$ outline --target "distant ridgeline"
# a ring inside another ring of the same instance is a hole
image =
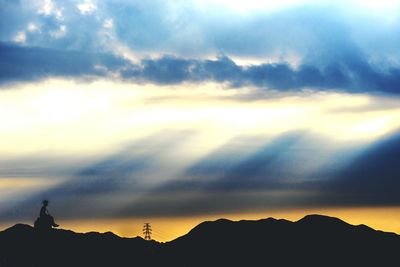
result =
[[[373,230],[365,225],[353,226],[335,218],[317,215],[309,215],[296,222],[271,218],[255,221],[243,221],[235,222],[223,219],[212,222],[201,223],[185,235],[167,243],[159,243],[155,241],[147,241],[139,237],[133,238],[123,238],[110,233],[76,233],[67,230],[55,229],[47,231],[38,231],[28,225],[18,224],[0,233],[0,267],[61,266],[207,266],[370,266],[400,266],[400,235]]]

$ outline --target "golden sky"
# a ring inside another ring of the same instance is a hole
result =
[[[252,212],[252,206],[242,207],[237,212],[217,212],[201,214],[164,216],[155,214],[147,216],[130,214],[122,217],[112,215],[113,210],[138,205],[147,199],[153,190],[166,183],[185,178],[183,174],[189,168],[221,148],[239,150],[239,157],[245,158],[280,136],[292,131],[305,131],[310,137],[302,138],[305,143],[313,143],[314,135],[328,142],[313,151],[314,156],[308,159],[302,154],[292,160],[293,173],[301,174],[305,177],[316,172],[337,158],[346,161],[356,156],[371,144],[395,131],[400,125],[400,100],[386,96],[332,92],[317,92],[309,90],[288,94],[271,90],[263,91],[253,87],[243,88],[230,88],[223,84],[208,83],[165,86],[138,84],[100,80],[82,82],[58,79],[52,79],[33,83],[16,84],[0,90],[0,193],[0,211],[5,212],[26,200],[37,201],[50,195],[54,203],[53,214],[60,214],[64,208],[71,212],[59,216],[63,227],[81,231],[113,231],[124,236],[139,235],[143,221],[151,221],[161,235],[155,238],[161,241],[169,240],[183,234],[201,221],[226,217],[234,220],[263,218],[271,216],[296,220],[308,213],[319,213],[336,216],[355,224],[364,223],[379,229],[398,232],[398,208],[359,208],[355,207],[317,208],[268,209],[264,212]],[[79,187],[86,177],[79,176],[79,171],[117,153],[132,143],[142,143],[148,137],[150,141],[144,146],[136,146],[129,154],[133,164],[136,158],[145,155],[151,159],[147,167],[130,177],[124,189],[92,195],[77,195],[65,193],[57,199],[58,190],[67,184]],[[224,147],[232,141],[243,137],[248,139],[237,148]],[[34,218],[36,211],[30,208],[28,212],[17,208],[24,218]],[[297,193],[288,191],[287,195],[275,193],[274,201],[278,202]],[[164,202],[162,194],[154,199]],[[131,191],[139,185],[142,191]],[[38,203],[31,203],[30,207],[37,207]],[[351,154],[342,153],[350,148]]]

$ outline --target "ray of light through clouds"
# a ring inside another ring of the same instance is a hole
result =
[[[0,224],[5,226],[17,220],[33,221],[42,197],[50,198],[52,211],[62,224],[78,230],[113,230],[123,235],[138,235],[140,222],[149,218],[167,232],[160,240],[172,239],[202,220],[224,216],[236,219],[275,216],[295,219],[309,212],[319,212],[342,217],[354,223],[366,223],[381,229],[400,232],[398,220],[400,198],[397,159],[400,155],[400,88],[399,17],[400,1],[322,1],[300,0],[270,1],[197,1],[106,1],[90,0],[68,1],[14,1],[0,0],[0,175]]]

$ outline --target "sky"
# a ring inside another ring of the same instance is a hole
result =
[[[310,212],[337,216],[355,224],[364,223],[383,230],[400,233],[400,164],[400,49],[400,0],[343,1],[288,0],[280,1],[176,0],[172,1],[28,0],[0,0],[0,229],[18,222],[33,223],[43,199],[50,199],[49,210],[63,227],[79,231],[113,231],[124,236],[140,235],[143,222],[153,222],[157,241],[172,240],[202,221],[224,217],[235,219],[255,219],[273,216],[295,220]]]

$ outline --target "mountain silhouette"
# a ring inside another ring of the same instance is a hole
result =
[[[133,238],[124,238],[111,233],[76,233],[68,230],[54,229],[46,233],[36,231],[30,225],[18,224],[0,233],[0,267],[17,266],[398,266],[398,255],[400,247],[400,235],[375,230],[364,225],[354,226],[336,218],[319,215],[309,215],[295,222],[270,218],[254,221],[232,221],[224,219],[201,223],[187,234],[167,243],[161,243],[154,241],[146,241],[139,237]]]

